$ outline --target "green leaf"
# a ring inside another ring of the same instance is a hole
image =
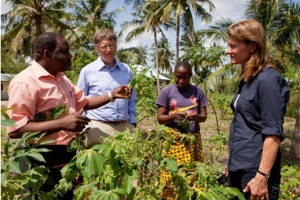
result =
[[[63,106],[58,106],[54,108],[53,109],[51,113],[52,117],[51,115],[52,119],[54,119],[58,118],[61,114],[69,112],[68,111],[68,110],[65,105]]]
[[[177,168],[178,170],[178,165],[176,161],[177,160],[175,160],[172,158],[166,158],[166,162],[167,166],[166,164],[167,169],[171,171],[172,172],[176,172]]]
[[[114,192],[119,194],[126,195],[126,191],[124,189],[120,188],[117,188],[113,190]]]
[[[4,126],[15,126],[15,122],[13,120],[9,119],[5,119],[1,120],[1,125]]]
[[[35,160],[42,162],[46,163],[44,162],[46,162],[42,155],[40,153],[34,152],[27,152],[26,155],[34,159]]]
[[[41,145],[45,145],[51,143],[52,143],[56,140],[50,139],[46,139],[44,140],[37,145],[37,146]]]
[[[21,174],[21,171],[19,166],[19,162],[15,161],[9,161],[8,163],[10,170],[16,173]]]

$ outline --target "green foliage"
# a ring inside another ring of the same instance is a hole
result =
[[[157,95],[155,89],[156,89],[155,84],[156,80],[155,75],[151,74],[151,73],[148,68],[144,67],[140,69],[134,66],[131,66],[133,77],[129,84],[132,88],[136,90],[138,100],[136,105],[137,115],[137,120],[138,122],[145,118],[150,117],[152,117],[156,115],[156,97]]]
[[[232,117],[232,111],[230,107],[230,104],[232,100],[233,96],[233,94],[222,94],[212,93],[208,93],[207,95],[215,107],[215,109],[219,111],[219,113],[217,113],[220,119],[231,119]]]
[[[18,73],[27,67],[27,64],[24,59],[16,59],[12,54],[7,52],[8,51],[2,50],[1,51],[1,72],[9,74],[16,74]]]
[[[44,184],[47,179],[47,174],[49,170],[43,165],[32,167],[30,159],[45,163],[42,153],[51,151],[45,148],[37,148],[38,146],[47,144],[53,142],[52,140],[41,140],[46,133],[34,132],[28,132],[23,134],[21,140],[10,140],[9,137],[4,144],[4,148],[1,151],[1,197],[5,199],[22,199],[26,197],[33,198],[36,194],[41,199],[53,199],[53,194],[40,191],[40,187]],[[10,119],[6,112],[9,108],[5,108],[1,110],[1,114],[5,119],[1,120],[2,125],[9,126],[15,126],[14,122]],[[51,115],[50,119],[54,119],[63,113],[67,111],[65,106],[60,106],[52,109]],[[40,121],[49,120],[47,117],[42,118],[39,116],[35,117]],[[21,171],[21,164],[23,169]]]
[[[299,170],[300,170],[299,166],[294,165],[288,166],[290,165],[283,165],[281,171],[281,180],[280,189],[281,193],[280,195],[280,199],[283,199],[296,200],[300,198],[299,187],[300,189],[300,177]]]
[[[213,69],[215,69],[220,66],[224,59],[225,53],[224,48],[220,46],[215,46],[208,48],[196,44],[183,50],[185,53],[182,57],[182,59],[187,60],[190,62],[197,77],[197,79],[194,79],[195,84],[199,84],[205,81],[210,74],[211,74]]]
[[[87,52],[83,52],[79,55],[77,55],[73,62],[73,64],[71,69],[65,72],[66,76],[70,79],[72,83],[76,84],[80,73],[81,69],[98,58],[97,57],[95,54],[92,54]]]
[[[221,133],[217,135],[213,135],[204,143],[206,148],[210,150],[208,150],[206,151],[205,158],[209,163],[214,163],[215,165],[219,165],[216,163],[223,162],[225,163],[227,159],[227,155],[228,147],[227,145],[228,141],[228,132],[219,132]],[[220,167],[221,167],[220,171],[223,171],[224,164],[221,164]],[[226,155],[225,157],[223,156]]]
[[[118,199],[122,197],[128,199],[159,199],[165,184],[159,180],[160,170],[167,170],[171,175],[173,180],[171,185],[175,190],[179,191],[179,199],[184,200],[192,199],[192,196],[197,195],[197,199],[209,199],[218,198],[227,199],[236,194],[241,199],[243,199],[242,194],[235,189],[217,185],[216,179],[217,170],[206,164],[196,162],[185,165],[180,169],[177,163],[172,157],[162,157],[161,154],[164,138],[164,131],[165,127],[159,126],[156,130],[144,132],[137,129],[132,133],[128,131],[121,132],[112,137],[104,137],[101,144],[97,144],[88,149],[84,149],[78,152],[71,162],[62,169],[63,178],[55,189],[55,192],[62,194],[69,188],[72,181],[80,174],[83,178],[83,182],[74,190],[75,199]],[[193,176],[194,183],[190,185],[190,180]]]
[[[42,162],[46,162],[41,154],[43,152],[48,152],[48,149],[42,148],[37,149],[37,143],[45,134],[33,133],[24,133],[20,141],[10,141],[9,138],[4,145],[4,149],[2,149],[1,154],[1,197],[4,199],[22,199],[28,196],[38,195],[42,197],[47,195],[39,190],[41,185],[46,181],[48,169],[44,166],[40,166],[30,169],[31,164],[29,158]],[[21,173],[20,165],[21,160],[24,166],[27,170]],[[33,143],[29,144],[27,140],[31,140]],[[43,142],[38,145],[47,143],[48,141]]]
[[[298,85],[300,77],[300,68],[286,67],[284,71],[283,76],[287,79],[291,90],[290,99],[288,103],[286,112],[286,116],[292,117],[296,117],[297,113],[298,99],[298,92],[299,90]]]

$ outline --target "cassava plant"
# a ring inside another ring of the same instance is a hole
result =
[[[171,174],[172,178],[171,186],[175,188],[179,193],[179,199],[186,200],[190,199],[195,196],[199,199],[227,199],[235,195],[243,199],[237,189],[225,187],[217,184],[215,171],[208,165],[195,162],[180,168],[174,158],[161,156],[163,142],[171,139],[166,132],[164,126],[158,126],[155,130],[143,132],[137,129],[132,134],[128,131],[121,132],[112,137],[108,137],[102,138],[102,143],[94,145],[90,148],[78,151],[77,155],[73,158],[71,162],[62,169],[63,178],[55,189],[55,193],[63,194],[68,189],[72,187],[72,181],[78,178],[79,174],[82,178],[82,183],[78,185],[74,191],[75,199],[81,200],[88,199],[95,200],[118,199],[122,198],[135,200],[140,199],[160,199],[165,183],[160,181],[159,177],[161,170],[165,170]],[[191,177],[193,177],[193,183],[189,182]]]

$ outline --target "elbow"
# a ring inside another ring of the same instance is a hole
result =
[[[20,139],[21,138],[23,133],[17,132],[19,131],[13,131],[15,132],[8,133],[9,138],[12,139]]]

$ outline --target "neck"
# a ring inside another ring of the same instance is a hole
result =
[[[102,58],[103,63],[107,66],[111,68],[115,65],[115,59],[114,59],[111,61],[103,60]]]

